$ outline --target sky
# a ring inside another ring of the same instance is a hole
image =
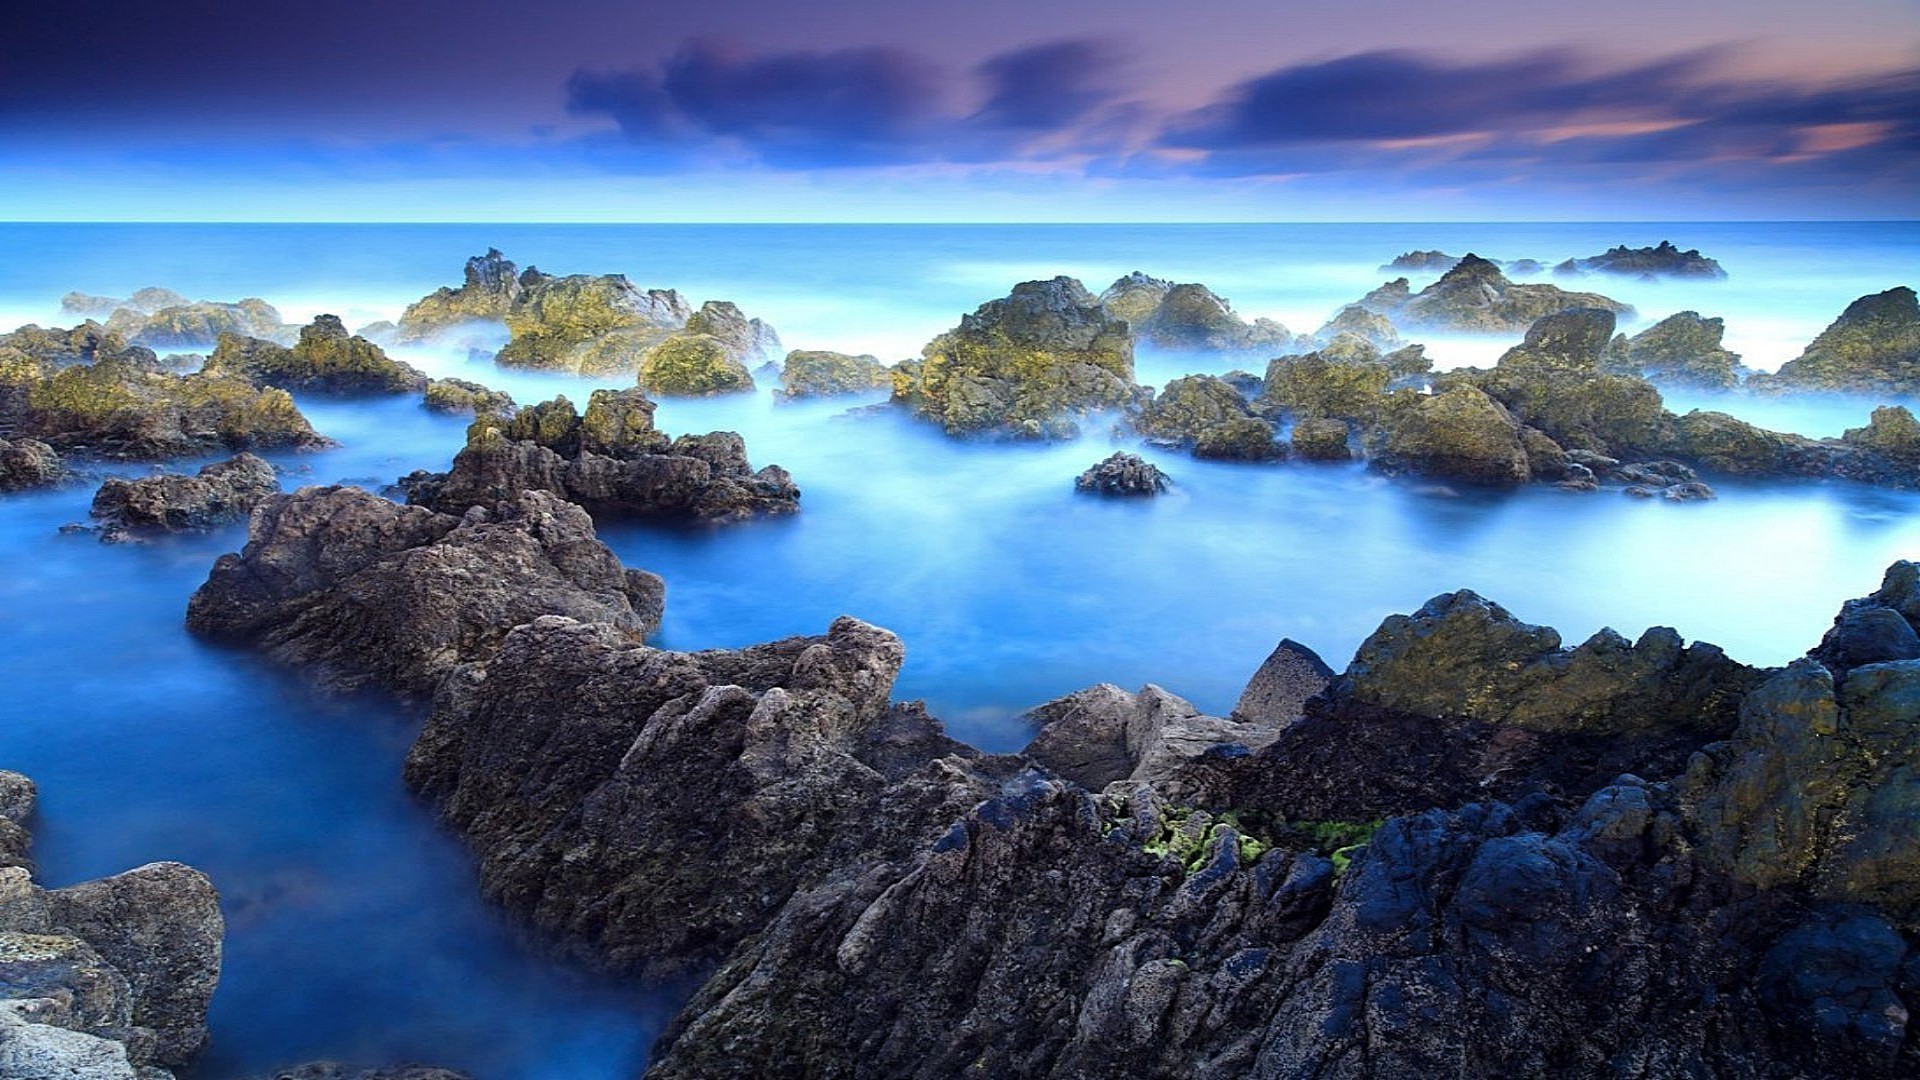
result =
[[[1906,219],[1920,216],[1920,0],[1616,0],[1606,5],[1525,0],[1193,0],[1180,4],[1131,0],[545,0],[335,0],[297,5],[277,0],[31,4],[10,14],[0,50],[0,215],[13,220],[865,221]]]

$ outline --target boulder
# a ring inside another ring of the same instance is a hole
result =
[[[1740,356],[1723,348],[1724,321],[1718,318],[1704,318],[1694,311],[1682,311],[1622,341],[1617,350],[1610,351],[1604,366],[1613,373],[1637,376],[1659,384],[1714,390],[1734,389],[1749,372],[1740,362]]]
[[[1920,305],[1912,288],[1902,286],[1854,300],[1796,359],[1784,363],[1776,374],[1756,376],[1750,382],[1755,388],[1774,391],[1811,390],[1910,395],[1920,393]]]
[[[1404,472],[1491,487],[1511,487],[1525,483],[1534,476],[1520,425],[1505,407],[1475,387],[1462,385],[1420,400],[1413,407],[1397,410],[1387,422],[1369,434],[1368,451],[1374,466],[1386,472]]]
[[[1311,335],[1315,343],[1324,346],[1343,334],[1358,337],[1381,351],[1394,350],[1402,345],[1401,337],[1391,320],[1386,316],[1359,304],[1348,304]]]
[[[687,319],[685,332],[690,335],[704,335],[720,341],[731,356],[744,367],[770,360],[782,354],[781,342],[773,327],[757,318],[748,318],[733,302],[709,300]]]
[[[512,337],[495,357],[500,365],[591,375],[637,371],[647,350],[684,328],[693,312],[676,291],[655,289],[642,292],[621,275],[549,277],[530,270],[520,278],[522,291],[504,316]]]
[[[1193,441],[1192,454],[1197,459],[1250,462],[1283,460],[1287,455],[1287,445],[1276,441],[1274,427],[1268,421],[1251,416],[1222,421],[1207,428]]]
[[[1076,430],[1073,417],[1088,410],[1124,408],[1139,396],[1133,381],[1133,348],[1128,323],[1111,315],[1077,280],[1061,277],[1019,284],[1007,298],[990,301],[924,347],[922,360],[895,367],[892,397],[920,417],[940,424],[950,435],[997,434],[1021,438],[1066,436]]]
[[[625,569],[596,537],[585,511],[542,491],[523,492],[457,517],[392,503],[352,487],[306,487],[290,495],[272,495],[255,511],[244,551],[222,556],[187,605],[187,629],[213,641],[258,647],[274,660],[298,667],[318,687],[337,692],[379,685],[404,696],[424,697],[458,664],[490,655],[511,628],[547,613],[600,620],[610,632],[635,641],[658,627],[663,586],[655,576]]]
[[[647,349],[641,358],[638,369],[638,386],[651,393],[672,396],[704,396],[754,390],[753,377],[732,351],[728,343],[710,335],[687,333],[674,335]]]
[[[89,514],[101,523],[103,539],[122,540],[150,532],[204,531],[247,518],[260,502],[279,491],[279,481],[271,465],[255,455],[246,453],[202,467],[195,476],[163,474],[132,480],[111,476],[97,489]]]
[[[1118,781],[1149,782],[1167,780],[1187,761],[1224,744],[1252,751],[1272,742],[1281,725],[1280,719],[1229,719],[1202,715],[1192,704],[1150,683],[1135,694],[1104,683],[1044,704],[1026,714],[1025,721],[1039,731],[1022,753],[1056,775],[1096,792]]]
[[[1704,255],[1697,249],[1680,250],[1669,241],[1663,240],[1655,247],[1629,248],[1621,244],[1593,257],[1567,259],[1554,267],[1556,274],[1604,273],[1637,277],[1650,280],[1664,277],[1683,278],[1725,279],[1727,274],[1717,261]]]
[[[289,349],[269,341],[223,333],[205,367],[207,373],[239,377],[256,386],[271,386],[286,390],[335,395],[417,393],[427,388],[427,376],[409,364],[389,358],[379,346],[362,337],[350,335],[339,317],[322,314],[301,330],[298,342]]]
[[[1099,295],[1099,302],[1110,314],[1135,326],[1151,317],[1174,286],[1173,282],[1148,275],[1141,271],[1134,271],[1117,280]]]
[[[1290,639],[1282,639],[1250,680],[1230,714],[1231,719],[1238,723],[1258,725],[1276,732],[1297,722],[1302,716],[1305,703],[1325,690],[1335,674],[1314,651]]]
[[[485,254],[469,258],[465,264],[463,284],[457,289],[443,287],[408,306],[398,322],[395,338],[402,343],[412,343],[430,339],[449,329],[480,321],[503,321],[523,292],[515,265],[495,249],[490,248]]]
[[[229,334],[278,340],[289,338],[291,328],[285,325],[279,311],[263,300],[250,298],[234,303],[202,302],[183,302],[148,310],[125,306],[116,308],[106,321],[106,328],[126,339],[130,344],[157,349],[201,349],[214,344],[221,336]]]
[[[1571,308],[1600,308],[1619,314],[1632,314],[1632,307],[1598,294],[1566,291],[1547,284],[1514,284],[1493,263],[1470,253],[1431,285],[1414,295],[1403,279],[1378,289],[1357,303],[1391,319],[1397,326],[1461,332],[1508,332],[1524,330],[1540,318]]]
[[[516,405],[509,393],[492,390],[480,383],[456,378],[431,379],[424,389],[423,402],[426,408],[441,412],[464,412],[478,416],[483,414],[504,416],[515,412]]]
[[[1409,251],[1398,256],[1389,263],[1379,267],[1383,271],[1444,272],[1451,269],[1460,262],[1460,258],[1438,250],[1430,249]]]
[[[1152,496],[1166,491],[1171,485],[1171,479],[1155,466],[1136,455],[1120,452],[1115,453],[1084,472],[1075,480],[1076,491],[1112,496]]]
[[[69,471],[59,455],[52,447],[36,439],[23,438],[12,441],[0,439],[0,492],[25,490],[53,486],[67,478]]]
[[[1384,406],[1394,374],[1371,346],[1346,338],[1351,347],[1280,357],[1269,362],[1256,406],[1263,415],[1292,417],[1296,420],[1320,418],[1372,422]]]
[[[1349,441],[1349,427],[1345,421],[1329,417],[1309,417],[1295,421],[1289,439],[1292,455],[1306,461],[1335,462],[1349,462],[1353,456]]]
[[[1135,429],[1148,439],[1174,444],[1190,444],[1208,430],[1230,421],[1242,420],[1253,416],[1247,400],[1235,387],[1218,377],[1206,375],[1190,375],[1169,382],[1160,393],[1142,406],[1139,414],[1132,422]]]
[[[892,377],[888,367],[871,355],[854,356],[838,352],[815,350],[796,350],[787,354],[779,376],[781,394],[787,398],[847,395],[892,388]]]
[[[1295,336],[1278,322],[1262,318],[1249,323],[1233,311],[1229,302],[1204,285],[1191,283],[1170,285],[1151,310],[1136,318],[1126,318],[1134,333],[1135,341],[1167,349],[1230,352],[1281,352],[1293,347]],[[1148,292],[1125,277],[1102,294],[1103,298],[1124,288],[1123,308],[1134,311]],[[1107,310],[1119,314],[1110,305]]]

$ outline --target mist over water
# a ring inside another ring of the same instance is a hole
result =
[[[1575,643],[1607,624],[1628,635],[1666,624],[1753,664],[1781,664],[1816,643],[1842,600],[1872,590],[1889,560],[1920,555],[1920,495],[1832,483],[1754,484],[1716,479],[1718,502],[1669,504],[1534,488],[1498,495],[1384,480],[1356,466],[1235,466],[1140,448],[1092,423],[1078,442],[1035,445],[957,442],[866,399],[777,403],[765,377],[754,395],[662,402],[656,420],[669,433],[740,430],[754,463],[787,466],[804,492],[799,516],[711,529],[604,523],[599,532],[624,560],[668,580],[662,647],[728,647],[823,630],[840,613],[888,626],[908,647],[897,698],[924,698],[957,736],[998,751],[1025,744],[1024,709],[1095,682],[1157,683],[1219,713],[1282,636],[1307,643],[1338,669],[1385,615],[1469,587]],[[495,1077],[631,1074],[680,994],[606,985],[548,962],[478,898],[472,861],[403,788],[399,771],[417,722],[381,698],[323,701],[252,655],[205,647],[181,629],[186,598],[245,529],[122,547],[56,531],[86,516],[91,484],[0,500],[0,677],[10,689],[0,730],[0,766],[34,775],[44,793],[34,852],[47,882],[66,883],[169,857],[201,866],[221,888],[231,927],[205,1077],[220,1078],[315,1057],[430,1060]],[[293,320],[332,310],[357,327],[459,278],[463,259],[490,246],[553,273],[625,272],[641,287],[677,287],[693,302],[728,298],[777,327],[785,344],[902,357],[1020,279],[1070,272],[1096,291],[1127,270],[1211,284],[1247,316],[1269,315],[1303,332],[1387,277],[1377,266],[1415,247],[1546,261],[1668,239],[1721,259],[1731,280],[1674,286],[1592,277],[1565,283],[1635,303],[1645,324],[1685,307],[1727,318],[1729,346],[1763,369],[1789,359],[1856,296],[1913,281],[1920,234],[1913,225],[1611,225],[1114,226],[1110,227],[0,226],[12,257],[0,266],[0,322],[70,325],[57,306],[67,289],[120,296],[152,283],[210,300],[262,295]],[[287,486],[353,481],[376,489],[415,469],[446,469],[468,420],[429,413],[414,398],[352,402],[302,398],[301,407],[340,450],[272,455]],[[1826,436],[1863,423],[1877,401],[1668,394],[1670,408],[1721,408],[1769,426]],[[595,382],[501,370],[453,347],[389,351],[435,374],[476,379],[529,403],[562,393],[583,405]],[[1140,452],[1174,477],[1174,492],[1146,502],[1076,497],[1072,477],[1118,447]],[[1264,359],[1142,354],[1141,381],[1264,365]],[[1491,362],[1512,338],[1429,341],[1440,366]]]

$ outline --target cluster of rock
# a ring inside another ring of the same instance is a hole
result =
[[[485,414],[510,415],[518,408],[511,395],[505,392],[493,390],[477,382],[456,378],[431,379],[424,388],[423,403],[427,409],[442,412],[470,413],[476,416]]]
[[[121,336],[90,322],[69,330],[25,327],[0,337],[0,437],[38,440],[61,452],[84,452],[112,458],[161,459],[230,450],[278,447],[315,448],[333,444],[314,431],[286,391],[259,387],[239,375],[212,370],[183,375],[165,369],[151,349],[127,344]]]
[[[208,530],[248,518],[255,507],[279,490],[278,478],[269,462],[246,452],[234,458],[204,466],[194,476],[162,474],[136,479],[109,477],[95,493],[89,514],[98,521],[103,541],[121,542],[154,533]]]
[[[1722,343],[1725,327],[1722,318],[1706,318],[1691,310],[1679,312],[1632,336],[1617,335],[1610,345],[1601,369],[1609,373],[1634,375],[1659,385],[1711,390],[1734,390],[1753,373],[1742,364],[1740,356],[1726,349]]]
[[[771,327],[758,319],[749,319],[732,302],[710,301],[695,310],[673,289],[640,290],[622,275],[549,275],[531,267],[522,272],[496,249],[468,260],[461,288],[443,288],[406,308],[394,332],[397,341],[425,341],[480,321],[505,323],[512,337],[495,357],[500,365],[590,375],[636,373],[642,387],[663,395],[705,395],[753,389],[749,363],[779,353],[779,339]]]
[[[1170,478],[1160,469],[1136,455],[1123,452],[1117,452],[1086,470],[1075,481],[1076,491],[1109,496],[1152,496],[1167,491],[1171,485]]]
[[[219,975],[224,925],[215,888],[202,873],[176,862],[153,863],[106,878],[57,889],[42,888],[31,881],[26,825],[37,796],[32,782],[17,773],[0,771],[0,1075],[23,1078],[60,1077],[76,1080],[171,1080],[170,1070],[191,1064],[207,1043],[206,1012]]]
[[[753,470],[740,435],[725,431],[671,438],[654,427],[655,403],[639,388],[594,391],[583,414],[564,396],[507,414],[483,411],[469,428],[467,441],[446,473],[417,472],[400,481],[410,503],[455,515],[530,491],[544,492],[578,504],[599,515],[653,517],[715,522],[797,512],[800,492],[789,474],[776,464]]]
[[[1568,259],[1554,266],[1555,274],[1603,273],[1653,279],[1663,277],[1725,279],[1727,275],[1718,262],[1695,249],[1680,250],[1669,241],[1663,240],[1653,247],[1630,248],[1620,244],[1596,256]]]
[[[297,342],[290,348],[271,341],[229,333],[221,334],[202,371],[210,375],[237,377],[259,387],[345,396],[423,392],[429,382],[425,374],[408,364],[390,358],[378,345],[360,336],[350,334],[337,315],[323,314],[300,330]]]
[[[1229,717],[1207,717],[1165,690],[1095,687],[1036,709],[1040,732],[1022,755],[985,755],[950,740],[920,706],[890,701],[904,650],[887,631],[843,617],[823,635],[692,654],[649,648],[627,627],[574,613],[501,613],[487,641],[447,643],[428,668],[364,669],[378,683],[416,691],[429,669],[441,677],[406,775],[476,847],[486,893],[585,961],[655,977],[706,976],[656,1048],[652,1077],[759,1075],[769,1061],[802,1075],[1041,1074],[1063,1076],[1503,1073],[1607,1076],[1629,1060],[1651,1068],[1894,1076],[1920,1067],[1920,1043],[1905,1031],[1920,915],[1920,847],[1910,826],[1920,753],[1920,566],[1897,562],[1875,594],[1849,604],[1811,657],[1779,670],[1756,670],[1660,627],[1630,641],[1606,629],[1576,647],[1467,591],[1386,620],[1337,677],[1304,648],[1283,642]],[[242,569],[316,583],[310,606],[358,596],[406,611],[412,594],[320,581],[318,563],[395,549],[380,528],[325,542],[337,514],[314,508],[297,528],[255,524],[282,539],[227,559],[194,603],[204,612]],[[279,617],[321,655],[379,628],[367,652],[407,648],[410,630],[374,609]],[[490,606],[491,560],[439,575],[437,596],[465,611]],[[338,492],[301,492],[277,507],[338,498]]]
[[[1632,314],[1632,307],[1596,293],[1572,292],[1547,284],[1515,284],[1492,262],[1469,252],[1435,282],[1414,294],[1407,279],[1399,278],[1365,295],[1356,304],[1387,318],[1401,328],[1464,332],[1509,332],[1523,330],[1539,318],[1572,308],[1601,308],[1617,314]]]
[[[1234,312],[1229,302],[1204,285],[1194,283],[1178,284],[1135,271],[1115,281],[1098,298],[1109,313],[1127,322],[1137,344],[1147,344],[1166,349],[1219,352],[1268,352],[1291,348],[1297,339],[1283,324],[1262,317],[1250,323]]]
[[[124,300],[69,292],[62,300],[63,312],[88,320],[105,319],[105,328],[134,345],[157,349],[198,349],[210,347],[222,334],[236,334],[280,341],[290,340],[294,328],[285,324],[279,311],[262,299],[249,298],[233,303],[206,301],[194,302],[171,290],[148,286]]]

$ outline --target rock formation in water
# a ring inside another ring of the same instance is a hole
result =
[[[1168,490],[1171,485],[1171,479],[1157,467],[1136,455],[1123,452],[1117,452],[1086,470],[1075,481],[1076,491],[1109,496],[1153,496]]]
[[[723,340],[707,334],[676,334],[647,349],[642,356],[638,369],[638,386],[648,392],[665,396],[704,396],[749,391],[755,386],[751,373]]]
[[[69,292],[62,300],[63,312],[88,320],[105,319],[105,328],[131,344],[156,349],[202,349],[211,346],[224,333],[286,341],[291,339],[293,328],[284,324],[280,312],[262,299],[250,298],[233,303],[206,301],[194,302],[172,291],[150,286],[123,300]]]
[[[545,491],[602,515],[671,518],[717,522],[797,512],[800,492],[789,474],[776,464],[753,470],[740,435],[729,431],[670,438],[653,426],[654,403],[640,389],[594,391],[583,415],[564,397],[527,407],[510,417],[490,413],[478,416],[447,474],[416,473],[402,480],[409,502],[454,515],[527,491]]]
[[[952,435],[996,434],[1022,438],[1069,437],[1077,431],[1075,416],[1093,410],[1126,408],[1140,396],[1133,382],[1133,346],[1127,321],[1114,317],[1075,279],[1060,277],[1016,285],[1008,297],[987,302],[925,347],[921,360],[903,362],[894,369],[893,398],[918,416],[937,423]]]
[[[1262,317],[1250,323],[1234,312],[1229,302],[1201,283],[1176,284],[1136,271],[1115,281],[1098,299],[1112,316],[1128,322],[1135,342],[1166,349],[1219,352],[1277,352],[1292,349],[1296,337],[1281,324]]]
[[[892,371],[875,357],[864,354],[857,356],[832,351],[796,350],[787,354],[779,376],[781,393],[786,399],[853,394],[892,388]]]
[[[1572,308],[1601,308],[1617,314],[1632,314],[1632,307],[1595,293],[1570,292],[1548,284],[1514,284],[1493,263],[1470,253],[1438,280],[1417,293],[1411,293],[1404,279],[1375,290],[1357,304],[1387,317],[1400,327],[1462,332],[1507,332],[1523,330],[1542,317]]]
[[[1386,316],[1358,304],[1348,304],[1312,335],[1312,341],[1319,346],[1326,347],[1343,335],[1351,335],[1384,352],[1400,348],[1404,343],[1392,321]]]
[[[208,1042],[207,1009],[219,976],[224,923],[214,887],[201,872],[175,862],[153,863],[109,877],[58,889],[41,888],[30,880],[26,825],[37,796],[32,782],[17,773],[0,771],[0,1076],[23,1080],[56,1077],[78,1080],[171,1080],[171,1069],[191,1064]]]
[[[1345,462],[1353,459],[1349,426],[1345,421],[1327,417],[1306,417],[1295,421],[1288,436],[1292,455],[1306,461],[1327,462]]]
[[[455,665],[489,656],[512,627],[547,614],[594,620],[606,634],[635,642],[658,626],[664,587],[656,575],[627,570],[596,537],[586,512],[543,491],[521,492],[455,516],[390,502],[353,487],[311,487],[267,498],[254,513],[243,551],[222,556],[187,606],[187,629],[213,641],[254,646],[280,662],[299,667],[317,686],[337,692],[378,685],[405,696],[426,696]]]
[[[503,321],[523,292],[517,266],[491,247],[485,254],[469,258],[465,264],[463,285],[457,289],[443,287],[406,307],[396,327],[396,340],[401,343],[420,342],[471,323]]]
[[[440,412],[463,412],[478,416],[483,414],[509,416],[518,408],[509,393],[493,390],[477,382],[455,378],[431,379],[424,388],[423,403],[426,408]]]
[[[621,275],[552,277],[530,269],[520,277],[522,292],[504,316],[512,337],[495,358],[500,365],[591,375],[637,371],[646,351],[684,328],[693,311],[676,291],[655,289],[643,292]]]
[[[163,474],[130,480],[113,476],[104,481],[91,502],[90,515],[100,523],[103,540],[120,541],[151,533],[207,530],[247,518],[258,504],[280,490],[272,465],[255,455],[244,453],[231,459],[203,466],[194,476]]]
[[[1654,279],[1665,277],[1686,278],[1725,279],[1727,275],[1718,262],[1695,249],[1680,250],[1669,241],[1663,240],[1655,247],[1628,248],[1622,244],[1593,257],[1567,259],[1554,267],[1556,274],[1604,273]]]
[[[0,437],[39,439],[59,451],[129,459],[160,459],[221,451],[278,447],[317,448],[334,444],[313,430],[285,390],[257,388],[238,376],[206,372],[182,375],[165,370],[150,349],[128,345],[119,336],[91,322],[69,330],[28,327],[0,336]]]
[[[322,313],[300,331],[298,341],[290,348],[272,342],[230,333],[222,334],[204,369],[208,374],[236,376],[258,387],[343,396],[423,392],[428,383],[427,375],[410,365],[388,357],[382,348],[363,337],[350,335],[339,317]]]
[[[1150,441],[1169,446],[1190,447],[1209,432],[1224,425],[1252,417],[1253,412],[1245,396],[1236,388],[1221,378],[1208,375],[1190,375],[1171,381],[1156,395],[1144,402],[1131,422],[1133,428]]]
[[[1718,390],[1735,389],[1750,372],[1740,362],[1740,356],[1723,348],[1724,322],[1718,318],[1704,318],[1694,311],[1682,311],[1630,337],[1617,338],[1609,348],[1603,367],[1607,372],[1637,376],[1659,385]]]
[[[1920,304],[1913,289],[1903,286],[1857,299],[1795,359],[1784,363],[1776,374],[1755,376],[1749,383],[1757,389],[1777,391],[1817,390],[1862,393],[1920,394]]]
[[[52,486],[62,482],[71,474],[64,461],[52,447],[36,439],[23,438],[11,441],[0,438],[0,492],[20,491]]]
[[[1391,262],[1380,267],[1382,271],[1444,272],[1451,269],[1461,261],[1461,257],[1452,255],[1434,249],[1408,251],[1394,258]]]

